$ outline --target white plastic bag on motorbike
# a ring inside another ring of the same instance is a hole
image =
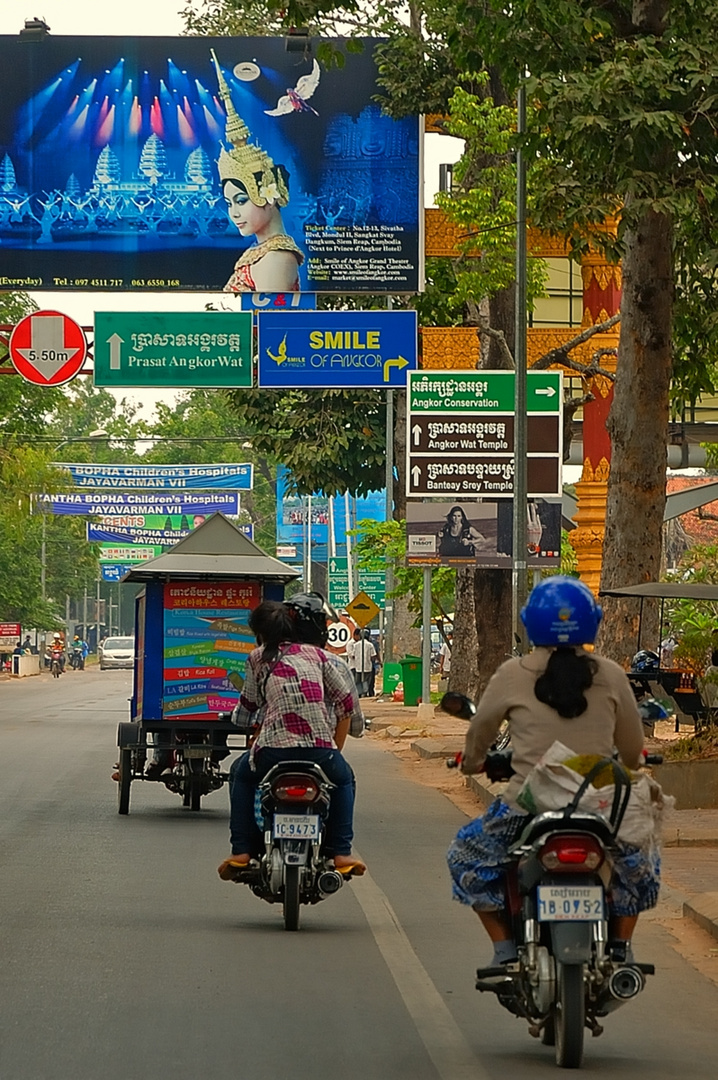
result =
[[[617,807],[624,802],[614,783],[595,787],[590,782],[578,801],[578,809],[599,814],[615,828],[616,821],[620,820],[616,834],[618,840],[641,847],[649,846],[658,840],[664,812],[672,807],[675,801],[672,796],[666,796],[657,782],[647,774],[626,771],[630,779],[630,790],[621,816]],[[533,814],[566,808],[586,783],[586,777],[565,763],[580,756],[559,741],[555,741],[527,776],[517,796],[517,801],[521,808]]]

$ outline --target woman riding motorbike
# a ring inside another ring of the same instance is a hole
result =
[[[515,798],[531,769],[557,739],[576,753],[610,757],[616,748],[624,766],[637,769],[643,746],[643,729],[633,692],[624,671],[614,662],[580,647],[594,641],[603,612],[586,585],[576,579],[558,576],[545,579],[533,589],[520,615],[535,649],[528,655],[507,660],[492,677],[470,723],[461,769],[466,774],[478,773],[505,717],[508,721],[513,750],[512,765],[515,772],[502,796],[496,799],[483,816],[462,827],[447,853],[455,898],[474,908],[494,946],[493,967],[516,960],[516,948],[504,910],[505,895],[504,872],[509,848],[520,836],[529,816],[520,809]],[[659,861],[657,853],[619,842],[614,857],[609,933],[613,948],[628,950],[639,912],[656,906],[659,886]]]
[[[252,748],[235,761],[230,770],[230,834],[232,854],[218,869],[221,878],[231,881],[237,868],[248,865],[262,850],[262,836],[254,817],[255,788],[274,765],[284,761],[306,760],[318,764],[333,785],[324,854],[333,859],[336,869],[354,868],[354,873],[364,873],[365,866],[350,854],[353,836],[354,774],[341,753],[350,726],[361,722],[361,712],[351,672],[323,649],[327,639],[327,618],[322,597],[317,594],[299,594],[284,603],[265,601],[253,611],[248,622],[260,645],[248,656],[245,682],[232,720],[242,726],[250,726],[253,718],[260,722]]]

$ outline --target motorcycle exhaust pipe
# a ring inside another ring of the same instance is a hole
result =
[[[621,967],[612,972],[608,981],[608,989],[612,997],[620,1003],[636,996],[645,987],[645,977],[639,969],[634,967]]]
[[[335,893],[342,887],[344,880],[341,874],[334,870],[329,870],[321,873],[317,881],[317,888],[324,897]]]

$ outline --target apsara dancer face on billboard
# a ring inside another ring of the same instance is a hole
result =
[[[344,68],[325,70],[313,56],[286,52],[283,38],[74,38],[49,36],[31,44],[14,37],[0,37],[0,243],[3,253],[0,288],[270,292],[417,292],[422,286],[419,222],[420,129],[418,116],[394,121],[373,101],[377,91],[372,41],[365,41],[362,54],[348,54]]]
[[[271,158],[260,146],[251,144],[249,130],[235,109],[229,88],[213,50],[220,92],[227,113],[226,134],[232,148],[228,151],[223,147],[217,164],[229,218],[242,237],[254,236],[256,243],[242,253],[224,290],[228,292],[297,292],[300,286],[298,268],[304,261],[304,254],[285,231],[280,210],[289,203],[288,174],[283,165],[275,165]],[[315,59],[314,65],[319,82],[318,64]]]

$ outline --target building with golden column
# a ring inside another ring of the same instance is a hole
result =
[[[605,321],[620,310],[621,276],[620,267],[609,265],[597,252],[586,255],[580,267],[569,257],[564,241],[532,230],[529,235],[530,256],[544,258],[548,269],[547,296],[536,301],[528,329],[528,361],[530,366],[547,353],[568,343],[584,329]],[[581,478],[577,485],[578,508],[574,518],[577,527],[571,534],[580,575],[594,591],[599,590],[608,476],[611,454],[606,422],[613,394],[613,383],[603,376],[586,378],[564,367],[572,396],[580,398],[590,394],[592,399],[583,406],[583,465]],[[475,327],[425,327],[421,329],[422,347],[422,366],[429,368],[476,369],[480,358],[479,336]],[[426,256],[456,258],[459,253],[460,233],[439,209],[427,209],[425,220]],[[597,349],[602,351],[600,367],[615,372],[615,350],[618,344],[618,327],[609,333],[598,334],[572,352],[573,359],[588,365]]]

